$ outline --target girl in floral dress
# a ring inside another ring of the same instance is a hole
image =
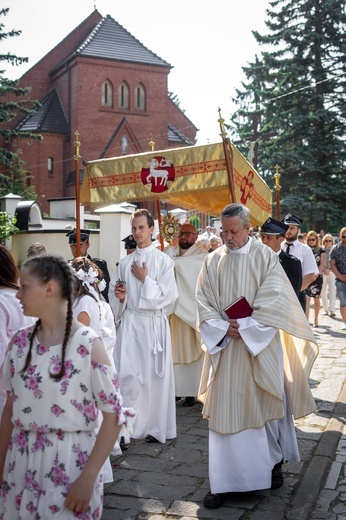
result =
[[[20,288],[17,295],[23,307],[25,315],[39,317],[35,325],[21,330],[13,337],[4,365],[4,378],[7,396],[0,429],[0,481],[1,485],[0,520],[45,520],[49,519],[64,520],[76,518],[87,520],[101,519],[103,492],[101,469],[112,448],[121,428],[134,413],[123,408],[118,379],[101,342],[94,331],[73,319],[72,312],[74,277],[72,270],[63,258],[49,255],[30,259],[23,266],[20,277]],[[95,432],[99,408],[103,414],[103,422],[96,438]]]

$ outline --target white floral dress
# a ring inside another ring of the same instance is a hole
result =
[[[5,386],[9,396],[13,396],[13,430],[7,454],[0,504],[0,520],[28,520],[67,519],[78,518],[86,520],[95,520],[101,518],[103,497],[102,475],[98,476],[88,510],[84,513],[74,513],[65,508],[64,501],[70,486],[80,474],[94,445],[98,410],[115,414],[114,424],[127,424],[127,418],[133,415],[131,410],[123,409],[118,379],[114,368],[91,361],[91,351],[96,335],[92,329],[83,326],[73,334],[67,345],[65,361],[65,374],[59,381],[50,377],[48,373],[60,372],[61,344],[47,348],[34,339],[31,362],[27,370],[21,374],[26,358],[32,327],[24,328],[14,336],[14,344],[6,359],[4,369]]]

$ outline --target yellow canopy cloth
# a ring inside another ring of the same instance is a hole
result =
[[[87,164],[81,191],[81,204],[100,204],[157,200],[163,200],[187,210],[196,210],[218,216],[224,207],[232,201],[229,194],[230,190],[225,157],[222,143],[208,145],[178,148],[94,161]],[[233,171],[237,202],[243,203],[250,209],[252,221],[255,225],[260,225],[272,214],[272,196],[271,189],[232,143]]]

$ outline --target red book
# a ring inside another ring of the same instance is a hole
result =
[[[242,296],[236,300],[227,307],[224,310],[224,311],[230,319],[236,319],[243,318],[251,316],[253,310],[246,298]]]

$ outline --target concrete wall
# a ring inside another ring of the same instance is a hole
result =
[[[117,262],[126,255],[122,239],[130,234],[130,216],[133,210],[119,210],[118,206],[112,206],[98,211],[100,214],[100,230],[92,230],[90,237],[90,247],[88,251],[92,257],[98,257],[107,261],[109,272],[112,277]],[[12,252],[16,262],[19,266],[25,261],[27,248],[35,242],[43,243],[46,247],[49,253],[60,254],[69,261],[72,257],[69,244],[66,236],[67,230],[63,229],[45,230],[40,229],[38,230],[23,231],[18,234],[11,237],[11,243],[6,244]]]

